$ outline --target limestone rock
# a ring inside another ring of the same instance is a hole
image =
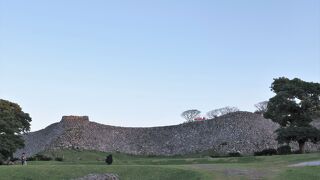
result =
[[[119,180],[119,178],[117,174],[105,173],[107,174],[89,174],[83,177],[74,179],[72,180]]]
[[[269,148],[275,149],[279,146],[275,139],[277,135],[273,132],[280,126],[270,120],[264,118],[260,115],[249,112],[235,112],[214,119],[171,126],[144,128],[119,127],[100,124],[89,121],[88,116],[64,116],[59,123],[55,123],[41,130],[24,135],[25,143],[25,148],[20,150],[15,154],[18,156],[24,151],[29,156],[42,151],[52,149],[76,149],[95,150],[107,152],[119,152],[138,155],[173,155],[193,153],[209,150],[222,154],[227,154],[230,152],[238,152],[242,154],[253,154],[254,152]],[[316,151],[320,150],[320,145],[307,144],[307,150]]]

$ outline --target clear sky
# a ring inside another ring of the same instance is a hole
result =
[[[307,81],[320,82],[320,0],[235,0],[231,1],[213,0],[147,0],[143,1],[73,0],[0,0],[0,98],[18,103],[33,118],[31,130],[37,130],[60,120],[63,115],[88,115],[92,121],[106,124],[122,126],[153,126],[177,124],[184,121],[180,116],[182,111],[195,108],[205,113],[210,110],[226,106],[236,106],[242,110],[253,111],[255,103],[269,99],[273,95],[269,87],[275,77],[285,76],[291,78],[297,77]]]

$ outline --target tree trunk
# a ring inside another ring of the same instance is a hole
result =
[[[301,154],[305,153],[305,141],[301,141],[297,142],[299,143],[299,151]]]

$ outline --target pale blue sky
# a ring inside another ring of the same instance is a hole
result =
[[[253,111],[255,103],[269,99],[273,95],[269,88],[274,77],[285,76],[290,78],[297,77],[307,81],[320,82],[320,0],[243,0],[225,1],[203,0],[159,1],[147,0],[143,1],[71,0],[56,0],[52,1],[38,0],[0,0],[0,98],[16,102],[22,106],[24,111],[30,113],[33,119],[32,130],[37,130],[61,119],[61,115],[89,115],[91,120],[101,123],[122,126],[153,126],[177,124],[184,121],[180,116],[182,111],[193,108],[199,109],[203,112],[229,105],[238,107],[242,110]]]

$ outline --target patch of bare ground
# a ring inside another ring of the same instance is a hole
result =
[[[192,168],[199,169],[212,172],[217,172],[221,173],[226,176],[231,178],[235,176],[241,176],[251,180],[258,180],[263,179],[268,175],[268,171],[264,171],[251,168],[242,168],[226,167],[222,167],[218,165],[210,164],[195,164],[191,165],[187,165],[190,166]]]
[[[314,161],[304,162],[296,164],[289,165],[289,167],[297,167],[312,166],[320,166],[320,160],[318,161]]]

